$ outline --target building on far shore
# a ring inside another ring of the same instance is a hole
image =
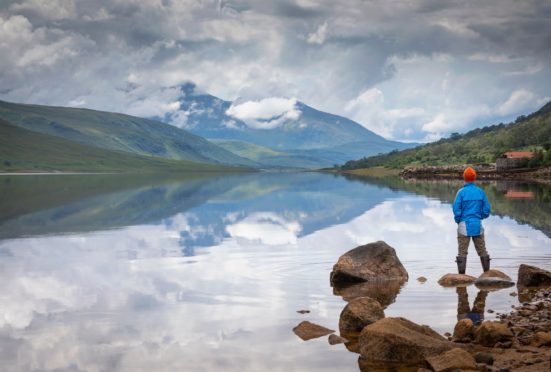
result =
[[[496,170],[501,171],[511,169],[526,167],[529,159],[535,157],[535,152],[528,151],[526,152],[507,152],[500,156],[496,161]]]

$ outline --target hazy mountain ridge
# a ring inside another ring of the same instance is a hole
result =
[[[298,118],[286,118],[285,115],[275,116],[268,120],[276,120],[280,123],[276,126],[262,129],[256,128],[234,116],[230,115],[228,111],[233,106],[239,106],[241,102],[232,102],[223,100],[206,93],[197,93],[193,84],[186,84],[181,87],[180,109],[186,113],[185,128],[193,133],[209,139],[242,141],[284,152],[300,151],[302,156],[319,157],[319,150],[329,151],[321,162],[325,165],[348,160],[363,156],[387,152],[397,149],[403,149],[415,146],[414,144],[390,141],[370,131],[361,125],[349,119],[317,110],[299,101],[295,104],[294,109],[299,114]],[[169,114],[162,119],[168,122],[176,122],[177,118]],[[308,154],[303,151],[316,150]]]
[[[183,160],[204,163],[235,165],[252,167],[258,165],[247,159],[242,158],[213,144],[205,139],[173,126],[153,120],[134,117],[129,115],[85,109],[11,103],[0,101],[0,117],[14,125],[33,131],[108,150],[126,152],[144,156],[151,156],[175,160]]]

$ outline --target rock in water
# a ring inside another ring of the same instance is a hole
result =
[[[412,322],[404,318],[396,317],[398,318],[385,318],[365,327],[362,331],[359,338],[360,352],[364,360],[371,363],[385,363],[418,364],[422,363],[426,357],[443,353],[456,347],[453,343],[448,341],[443,337],[427,326],[422,326]]]
[[[521,264],[519,268],[518,275],[518,286],[523,287],[533,287],[551,285],[551,272],[532,266]]]
[[[479,275],[479,279],[488,278],[499,278],[503,279],[507,281],[512,281],[511,277],[510,277],[506,274],[496,269],[491,269]]]
[[[330,277],[331,285],[336,286],[340,286],[352,283],[371,281],[397,279],[408,280],[408,273],[398,258],[394,249],[383,241],[379,241],[354,248],[340,257],[338,261],[334,266]]]
[[[453,349],[436,356],[430,356],[426,358],[427,361],[433,369],[434,371],[439,372],[445,371],[464,370],[477,370],[477,365],[474,357],[466,351],[458,348]]]
[[[506,324],[498,321],[485,321],[475,330],[475,342],[481,345],[488,347],[493,347],[499,342],[504,343],[512,340],[514,336],[510,329],[508,328]]]
[[[348,342],[348,340],[342,337],[335,334],[330,334],[328,338],[328,341],[330,345],[334,345]]]
[[[303,321],[296,326],[293,330],[294,333],[303,340],[306,341],[311,339],[320,337],[325,336],[329,334],[334,333],[334,330],[329,329],[307,321]]]
[[[385,316],[383,309],[379,302],[369,297],[360,297],[349,302],[342,311],[340,315],[339,326],[340,333],[344,335],[355,334],[357,335],[366,326],[384,318]]]
[[[476,278],[472,276],[464,274],[460,274],[448,273],[439,279],[438,283],[442,286],[447,287],[464,286],[469,285],[475,282]]]
[[[479,289],[484,289],[489,290],[506,288],[510,287],[514,285],[514,283],[510,277],[506,274],[498,270],[494,269],[490,269],[482,274],[476,279],[475,284]]]

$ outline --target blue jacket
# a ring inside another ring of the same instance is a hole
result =
[[[465,184],[463,188],[458,191],[453,205],[453,209],[455,222],[459,224],[460,222],[465,221],[467,233],[467,236],[477,236],[481,235],[481,220],[487,218],[490,214],[490,205],[484,191],[471,182]]]

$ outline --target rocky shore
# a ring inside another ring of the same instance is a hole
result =
[[[439,334],[426,325],[420,325],[402,317],[386,317],[383,310],[394,301],[400,287],[394,296],[381,295],[381,288],[396,288],[395,283],[403,283],[408,280],[408,273],[398,258],[394,249],[384,242],[375,242],[356,248],[341,256],[333,268],[330,280],[336,294],[345,293],[348,297],[342,296],[348,303],[341,312],[339,323],[339,337],[333,331],[303,323],[293,331],[304,340],[313,338],[303,333],[304,329],[311,328],[313,333],[329,336],[328,343],[332,345],[343,343],[348,350],[359,354],[358,364],[361,371],[490,371],[494,372],[521,371],[551,371],[551,272],[532,266],[520,265],[516,292],[511,292],[511,296],[518,296],[521,303],[506,314],[497,314],[498,320],[483,320],[486,297],[489,291],[504,289],[515,285],[507,275],[494,268],[477,278],[471,276],[455,274],[445,274],[439,281],[439,285],[455,287],[458,295],[458,321],[451,333]],[[468,303],[466,285],[475,284],[480,289],[472,308]]]
[[[503,180],[532,181],[546,183],[551,183],[551,167],[546,167],[535,169],[528,168],[514,169],[503,171],[497,171],[494,165],[476,165],[474,167],[477,172],[477,180]],[[416,167],[411,167],[403,169],[399,174],[402,178],[409,179],[463,179],[463,172],[467,165],[450,165],[448,166],[438,166]]]

